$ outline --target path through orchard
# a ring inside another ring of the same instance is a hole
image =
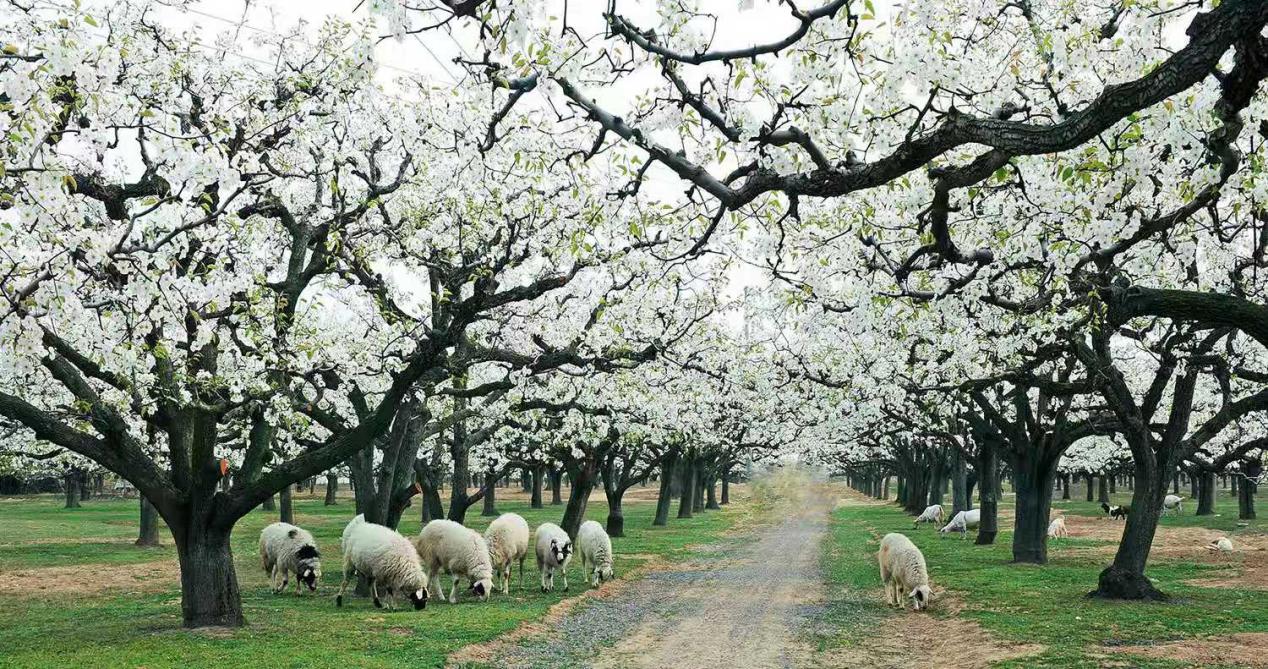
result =
[[[813,620],[823,600],[823,581],[819,563],[830,512],[836,496],[817,484],[806,486],[781,486],[766,517],[779,519],[729,538],[722,543],[694,548],[692,560],[631,582],[616,596],[596,599],[555,620],[547,634],[537,635],[513,646],[498,649],[487,661],[497,667],[583,666],[613,669],[652,667],[799,667],[808,664],[803,631]]]

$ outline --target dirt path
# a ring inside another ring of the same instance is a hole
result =
[[[718,545],[697,548],[696,559],[669,570],[657,571],[629,585],[617,596],[597,600],[559,618],[551,633],[496,652],[489,665],[513,667],[580,666],[613,669],[672,666],[681,669],[710,667],[761,668],[803,666],[806,654],[799,636],[822,600],[819,545],[826,532],[833,496],[802,488],[805,492],[770,513],[781,520]]]

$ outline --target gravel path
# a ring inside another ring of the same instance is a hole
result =
[[[694,560],[670,571],[656,572],[630,585],[616,597],[596,600],[566,615],[550,633],[503,651],[490,663],[494,666],[535,668],[569,666],[617,669],[649,667],[718,667],[753,668],[792,667],[805,664],[799,634],[811,622],[822,601],[823,580],[819,569],[820,543],[825,533],[830,502],[814,502],[827,496],[814,495],[789,506],[782,521],[728,541],[698,549]]]

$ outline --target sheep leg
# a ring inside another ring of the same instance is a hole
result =
[[[278,566],[275,564],[270,571],[270,588],[273,593],[276,594],[280,591],[277,585],[278,570]]]
[[[560,570],[563,578],[563,589],[566,593],[569,589],[568,582],[567,571],[566,566],[561,566]],[[552,585],[553,583],[553,576],[552,578]]]
[[[454,574],[452,576],[452,585],[449,600],[450,603],[455,604],[457,603],[457,588],[460,578],[458,575]]]
[[[521,556],[519,560],[519,589],[523,591],[524,585],[524,568],[525,556]],[[509,577],[509,565],[508,567],[508,579]]]
[[[437,598],[444,598],[443,588],[437,579],[439,572],[439,568],[430,567],[428,570],[428,585],[427,589],[430,594],[433,584],[435,587]]]
[[[345,558],[342,571],[342,580],[336,599],[336,606],[341,607],[342,605],[343,597],[349,582],[349,576],[351,572],[350,565],[347,559]]]
[[[380,598],[377,589],[377,584],[374,579],[370,579],[370,585],[373,599],[373,603],[376,608],[383,608],[383,603]]]

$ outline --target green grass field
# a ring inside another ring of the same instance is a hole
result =
[[[272,595],[257,559],[258,531],[277,516],[258,510],[239,523],[233,536],[234,557],[248,623],[243,629],[193,633],[180,628],[179,587],[174,580],[127,585],[128,574],[159,562],[176,563],[166,530],[162,531],[163,547],[146,549],[133,547],[138,513],[136,500],[91,500],[80,509],[64,510],[58,497],[0,499],[0,581],[7,577],[11,586],[0,591],[0,667],[315,667],[429,667],[441,665],[449,653],[468,644],[485,641],[543,615],[551,605],[586,588],[578,560],[571,565],[571,591],[542,594],[538,589],[532,556],[526,562],[524,590],[513,588],[509,597],[497,594],[487,604],[463,599],[457,606],[435,601],[424,612],[378,610],[365,598],[353,598],[338,610],[332,600],[340,579],[338,539],[354,508],[351,499],[341,499],[339,506],[325,507],[320,499],[296,499],[296,522],[314,533],[322,550],[324,572],[319,596]],[[742,504],[680,520],[672,520],[667,528],[652,528],[653,503],[626,500],[626,537],[614,539],[618,578],[655,556],[681,555],[687,546],[716,538],[746,514]],[[498,510],[520,512],[534,527],[542,521],[559,522],[563,506],[534,510],[522,501],[500,500]],[[61,575],[62,583],[41,583],[47,590],[13,588],[14,570],[50,568],[44,575]],[[482,531],[490,519],[480,517],[478,506],[466,518],[469,526]],[[399,530],[408,536],[419,532],[418,515],[409,515]],[[607,505],[592,500],[587,517],[603,521]],[[114,586],[103,591],[99,586],[107,577]]]
[[[1113,603],[1085,598],[1111,557],[1096,547],[1113,548],[1117,541],[1073,538],[1050,541],[1048,566],[1011,565],[1011,521],[1001,521],[1001,531],[994,546],[977,546],[954,537],[941,537],[927,525],[913,532],[910,518],[893,504],[841,506],[833,512],[831,542],[825,542],[822,562],[833,593],[825,614],[830,632],[818,635],[819,646],[866,643],[858,637],[858,629],[885,629],[876,623],[888,616],[920,614],[901,613],[885,608],[875,554],[880,535],[898,531],[911,537],[925,555],[935,589],[943,588],[964,606],[956,615],[974,620],[1002,640],[1045,645],[1044,653],[1000,664],[1011,667],[1094,667],[1121,660],[1120,666],[1178,667],[1192,664],[1115,653],[1115,648],[1127,644],[1150,644],[1209,635],[1226,635],[1242,632],[1268,632],[1268,598],[1260,589],[1195,587],[1186,580],[1235,576],[1239,558],[1204,554],[1182,558],[1152,557],[1148,575],[1175,600],[1169,603]],[[1207,527],[1225,531],[1239,545],[1248,539],[1262,539],[1268,524],[1261,520],[1238,526],[1235,500],[1220,492],[1215,516],[1196,517],[1187,500],[1184,516],[1163,518],[1162,527]],[[1055,500],[1055,507],[1070,515],[1103,515],[1097,503]],[[934,618],[951,615],[946,609],[934,606]],[[1114,495],[1115,503],[1128,501],[1128,493]],[[1006,496],[1001,512],[1011,505],[1011,496]]]

